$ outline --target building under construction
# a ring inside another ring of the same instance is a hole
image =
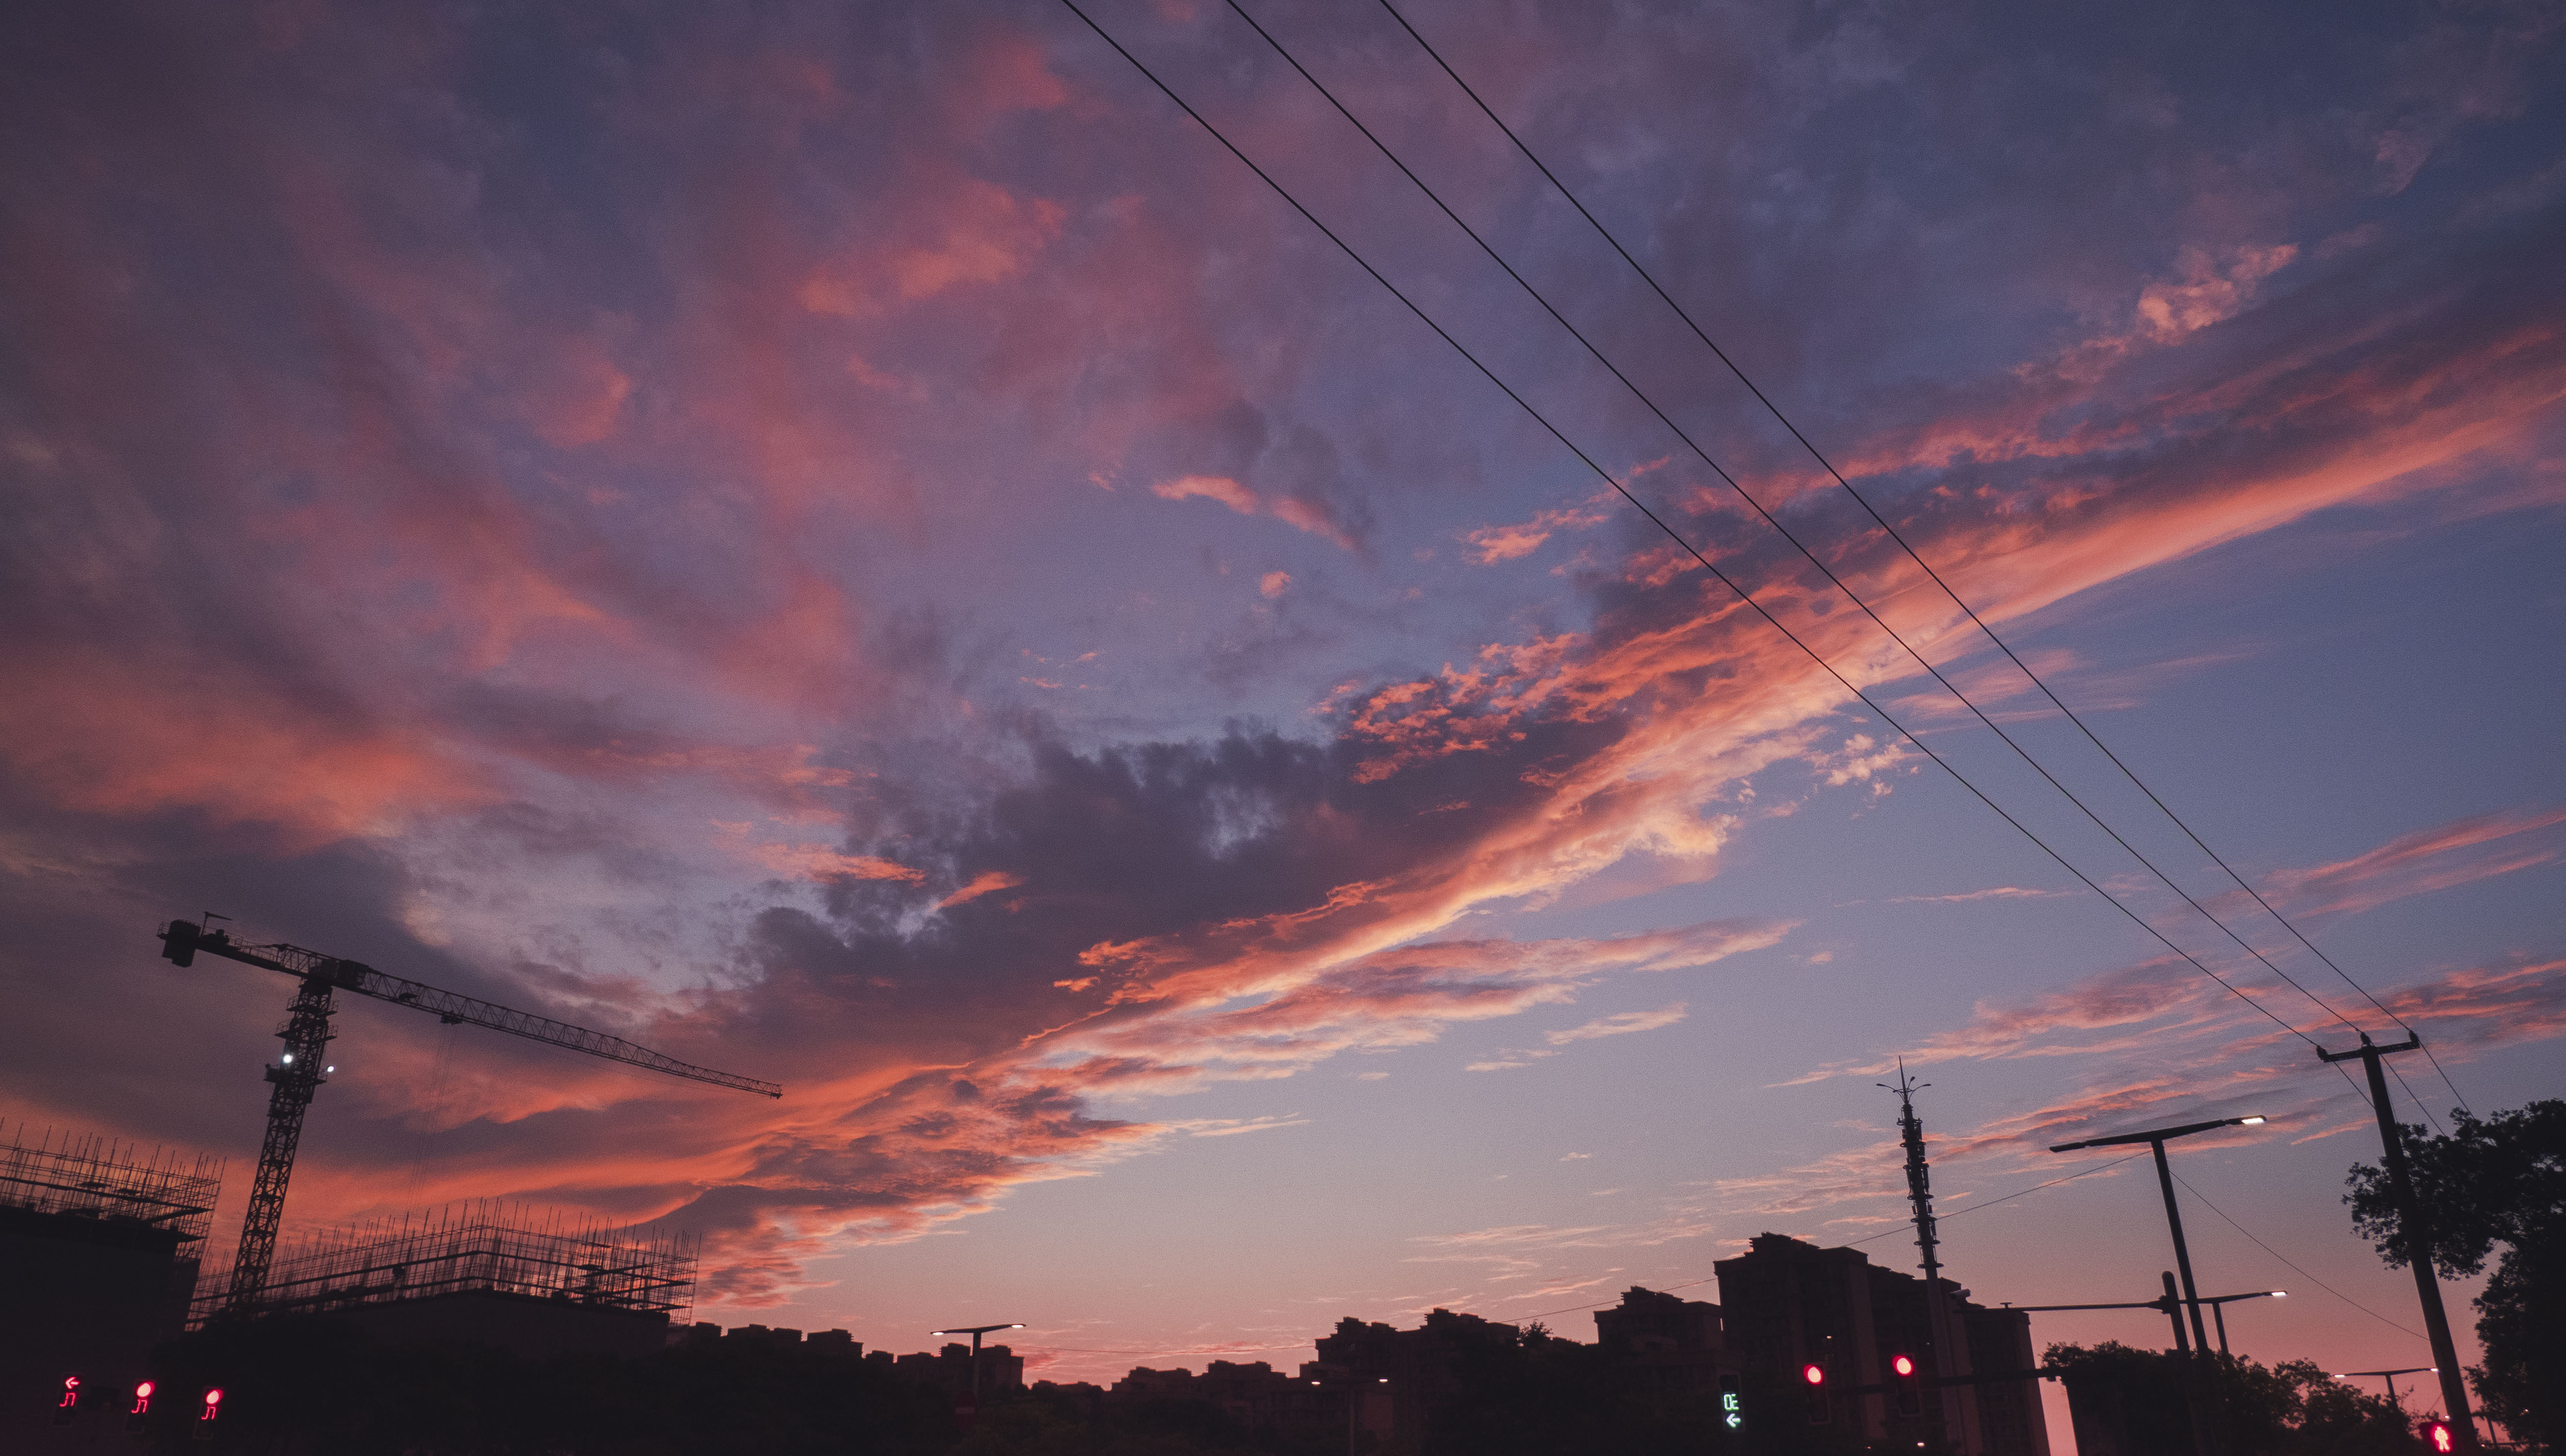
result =
[[[680,1232],[626,1229],[490,1201],[477,1201],[319,1233],[277,1255],[256,1310],[330,1315],[352,1321],[384,1340],[448,1339],[498,1346],[533,1359],[578,1351],[639,1355],[663,1346],[672,1322],[690,1311],[695,1274],[694,1241]],[[228,1283],[217,1278],[197,1302],[192,1322],[200,1324],[220,1310]]]
[[[31,1138],[22,1124],[14,1133],[0,1130],[0,1450],[42,1452],[94,1439],[88,1425],[143,1372],[150,1347],[178,1332],[188,1306],[220,1183],[221,1164],[210,1157],[161,1149],[147,1151],[97,1135],[47,1133]],[[52,1420],[67,1395],[75,1401],[61,1426]]]

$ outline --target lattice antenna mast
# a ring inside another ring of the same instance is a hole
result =
[[[365,964],[282,943],[240,944],[225,931],[173,919],[158,934],[165,958],[184,968],[202,951],[296,977],[301,983],[280,1036],[286,1045],[279,1063],[265,1068],[271,1091],[268,1122],[226,1299],[226,1309],[244,1313],[257,1306],[273,1263],[283,1204],[307,1110],[326,1074],[335,991],[341,989],[437,1015],[445,1024],[471,1024],[675,1077],[780,1098],[779,1085],[683,1063],[625,1040],[382,973]]]
[[[1930,1085],[1917,1083],[1904,1071],[1903,1058],[1899,1059],[1899,1083],[1876,1085],[1900,1093],[1902,1110],[1899,1124],[1906,1156],[1905,1167],[1917,1231],[1917,1241],[1928,1286],[1938,1280],[1937,1223],[1932,1211],[1928,1164],[1921,1121],[1913,1106],[1913,1093]]]
[[[1899,1082],[1877,1085],[1900,1094],[1902,1108],[1899,1124],[1905,1155],[1905,1168],[1924,1277],[1927,1336],[1932,1346],[1936,1378],[1955,1376],[1962,1367],[1961,1350],[1950,1337],[1951,1325],[1939,1274],[1937,1222],[1932,1209],[1928,1164],[1922,1125],[1913,1105],[1913,1094],[1930,1085],[1916,1082],[1904,1069],[1903,1057],[1899,1059]],[[1943,1388],[1946,1430],[1960,1432],[1964,1429],[1953,1388]]]

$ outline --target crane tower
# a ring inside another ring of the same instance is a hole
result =
[[[268,1121],[225,1303],[226,1310],[245,1313],[257,1306],[272,1264],[285,1195],[308,1106],[325,1078],[335,991],[344,990],[438,1015],[445,1024],[470,1024],[667,1075],[775,1097],[783,1094],[779,1085],[687,1064],[615,1037],[388,975],[362,963],[283,943],[241,944],[227,932],[173,919],[158,934],[165,959],[186,968],[200,951],[280,972],[301,982],[280,1035],[285,1045],[280,1061],[264,1071],[271,1088]]]

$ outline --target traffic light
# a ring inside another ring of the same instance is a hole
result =
[[[1817,1425],[1827,1424],[1831,1418],[1826,1388],[1827,1372],[1822,1364],[1811,1362],[1805,1364],[1802,1371],[1808,1424]]]
[[[1728,1372],[1719,1377],[1719,1402],[1724,1426],[1731,1430],[1739,1429],[1743,1425],[1740,1375]]]
[[[53,1418],[54,1425],[68,1425],[73,1421],[80,1403],[82,1387],[82,1378],[78,1373],[64,1375]]]
[[[132,1391],[132,1398],[126,1418],[126,1429],[129,1432],[139,1432],[144,1431],[152,1393],[155,1387],[152,1381],[146,1379],[137,1382]]]
[[[194,1438],[199,1441],[210,1441],[224,1392],[220,1387],[208,1387],[203,1392],[200,1411],[195,1424]]]
[[[1914,1417],[1922,1414],[1923,1408],[1920,1370],[1917,1362],[1910,1354],[1900,1353],[1894,1356],[1891,1363],[1896,1412],[1901,1416]]]
[[[2429,1448],[2436,1453],[2451,1453],[2457,1448],[2451,1427],[2446,1420],[2436,1418],[2426,1424],[2425,1433]]]

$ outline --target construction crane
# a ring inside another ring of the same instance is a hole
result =
[[[271,1090],[268,1122],[226,1299],[226,1310],[245,1313],[255,1307],[265,1287],[281,1222],[282,1207],[307,1108],[330,1068],[325,1061],[336,991],[345,990],[439,1016],[443,1024],[470,1024],[668,1075],[773,1097],[783,1095],[779,1085],[687,1064],[612,1036],[385,974],[365,964],[282,943],[240,944],[226,932],[174,919],[158,932],[164,959],[186,968],[200,951],[296,977],[301,983],[280,1036],[286,1046],[280,1062],[264,1071]]]

